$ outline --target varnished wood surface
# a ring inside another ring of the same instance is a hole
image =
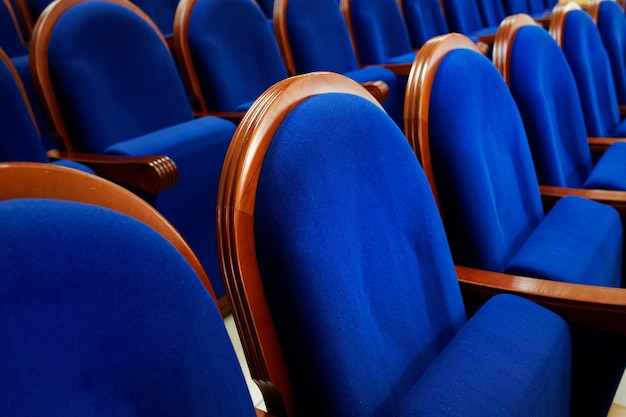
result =
[[[573,10],[583,10],[577,3],[573,2],[568,2],[566,3],[558,3],[553,9],[553,10],[549,27],[549,32],[557,42],[557,43],[562,48],[563,35],[564,27],[567,16],[568,13]]]
[[[532,25],[533,26],[539,26],[536,21],[526,14],[517,14],[506,17],[500,24],[496,33],[493,49],[492,61],[503,77],[510,87],[511,47],[518,32],[521,27]]]
[[[252,377],[262,392],[269,412],[279,416],[294,415],[295,406],[291,386],[279,343],[269,310],[257,264],[254,234],[254,209],[257,184],[264,157],[275,132],[291,110],[308,97],[329,92],[345,92],[363,97],[379,106],[378,101],[356,82],[335,73],[312,73],[286,79],[271,87],[254,103],[236,130],[224,162],[218,197],[218,248],[230,303]]]
[[[177,231],[163,216],[143,200],[121,187],[107,180],[76,170],[48,164],[12,162],[13,163],[0,163],[0,200],[23,198],[47,198],[88,203],[108,208],[123,213],[140,221],[151,227],[166,238],[185,258],[192,267],[214,299],[215,295],[207,275],[194,253]]]

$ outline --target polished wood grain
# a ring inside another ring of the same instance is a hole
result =
[[[549,27],[549,32],[556,41],[559,46],[562,47],[564,27],[567,16],[568,13],[573,10],[583,10],[577,3],[573,2],[567,2],[565,3],[559,3],[554,7],[552,12],[552,16]]]
[[[218,248],[229,299],[246,358],[252,377],[260,388],[269,412],[278,416],[294,416],[295,406],[291,385],[265,295],[257,263],[254,232],[254,212],[258,180],[265,155],[274,134],[286,116],[302,101],[314,95],[332,92],[343,92],[360,96],[380,106],[377,100],[356,82],[335,73],[312,73],[285,79],[267,90],[252,106],[236,130],[224,162],[218,197]]]
[[[107,180],[76,170],[49,164],[18,162],[0,163],[0,200],[23,198],[45,198],[80,202],[92,204],[118,211],[136,219],[151,227],[167,239],[185,258],[194,270],[215,301],[215,295],[207,275],[194,253],[177,231],[165,218],[146,202],[127,190]]]

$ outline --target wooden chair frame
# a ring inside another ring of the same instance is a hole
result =
[[[550,309],[563,317],[568,322],[583,325],[626,336],[626,289],[594,286],[559,282],[492,272],[456,265],[457,274],[464,296],[474,300],[484,301],[495,294],[502,293],[516,294],[536,302]],[[473,42],[468,38],[459,34],[450,34],[433,38],[425,44],[416,58],[407,86],[407,95],[405,107],[405,132],[410,143],[422,165],[438,202],[430,154],[428,122],[430,95],[436,69],[444,56],[454,49],[463,48],[479,52]],[[541,191],[548,200],[553,202],[566,195],[576,195],[587,198],[592,198],[602,202],[610,202],[620,213],[622,217],[626,214],[626,193],[600,190],[585,190],[542,186]]]
[[[291,110],[308,97],[331,92],[343,92],[363,97],[379,106],[378,101],[356,82],[335,73],[312,73],[286,79],[276,84],[265,92],[248,111],[235,133],[225,159],[219,189],[217,214],[218,228],[218,246],[223,274],[233,314],[241,339],[252,377],[262,391],[269,412],[278,416],[295,416],[295,406],[289,378],[263,287],[257,262],[254,234],[254,214],[256,191],[263,159],[277,129]]]

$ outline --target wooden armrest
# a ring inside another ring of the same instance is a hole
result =
[[[588,142],[591,153],[603,153],[613,144],[619,142],[626,142],[626,138],[616,137],[588,137]]]
[[[551,21],[551,14],[546,14],[546,15],[535,18],[534,20],[543,27],[547,29],[548,29]]]
[[[496,34],[494,33],[489,34],[475,35],[475,37],[479,39],[479,41],[488,45],[493,45],[493,42],[494,44]]]
[[[46,153],[51,160],[70,160],[81,163],[91,168],[100,176],[115,182],[133,186],[152,194],[156,194],[175,185],[178,180],[178,170],[173,160],[166,156],[133,156],[92,154],[55,150],[51,150]]]
[[[375,97],[377,101],[382,102],[388,98],[389,94],[389,89],[388,85],[384,82],[379,80],[380,81],[374,81],[362,82],[361,85],[366,89]]]
[[[409,76],[412,66],[412,62],[410,63],[396,63],[382,64],[378,65],[388,69],[394,73],[395,75],[404,76]]]
[[[246,111],[236,111],[228,112],[214,111],[210,111],[194,110],[194,117],[198,117],[211,116],[217,117],[231,121],[238,125],[241,121],[245,115]]]
[[[626,192],[622,191],[617,191],[593,189],[585,189],[561,187],[541,185],[540,190],[544,206],[551,207],[561,198],[567,196],[578,196],[606,204],[616,209],[623,218],[626,214]]]
[[[485,300],[496,294],[503,293],[515,294],[535,302],[555,312],[568,322],[591,327],[617,334],[621,336],[626,336],[626,289],[584,285],[559,282],[497,273],[460,266],[456,266],[457,275],[464,295],[473,299],[479,298]]]

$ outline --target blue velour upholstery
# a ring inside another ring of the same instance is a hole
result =
[[[308,98],[292,110],[281,123],[270,144],[261,169],[254,212],[255,239],[260,272],[291,379],[298,408],[308,415],[346,416],[467,415],[467,411],[482,406],[483,415],[569,415],[570,346],[567,326],[551,312],[514,296],[496,296],[468,323],[440,218],[426,178],[400,129],[377,107],[356,95],[329,93]]]
[[[502,20],[506,17],[506,13],[501,0],[477,0],[477,3],[482,21],[483,27],[489,27],[498,26]]]
[[[596,188],[626,191],[626,144],[622,143],[613,144],[600,158],[594,167],[588,144],[583,113],[575,80],[565,57],[555,40],[542,28],[534,26],[526,26],[519,29],[510,48],[509,57],[509,65],[510,89],[521,113],[534,161],[539,183],[548,185],[578,188]]]
[[[354,39],[359,56],[362,65],[372,65],[388,63],[412,63],[416,54],[412,49],[407,29],[398,5],[395,0],[350,0],[350,17]]]
[[[28,51],[22,40],[20,33],[21,30],[16,19],[17,19],[14,8],[8,0],[3,0],[0,5],[0,48],[2,48],[9,57],[24,55],[26,55]]]
[[[421,47],[427,40],[435,36],[441,35],[450,32],[442,11],[440,0],[401,0],[402,10],[411,43],[412,48],[417,49]]]
[[[259,7],[249,0],[198,0],[191,12],[187,34],[191,53],[198,78],[208,110],[223,111],[245,111],[260,94],[272,85],[288,76],[276,39],[265,17]]]
[[[137,5],[152,19],[164,36],[172,36],[174,19],[179,0],[130,0]]]
[[[562,36],[562,47],[575,79],[579,93],[584,115],[588,136],[615,136],[619,137],[626,136],[626,122],[620,118],[615,86],[608,56],[601,39],[598,29],[589,15],[580,9],[568,12]]]
[[[477,0],[443,0],[445,16],[451,31],[464,34],[470,37],[480,35],[496,34],[497,26],[493,26],[485,27],[482,20],[478,6]]]
[[[197,255],[212,281],[217,297],[225,295],[217,257],[215,223],[216,192],[224,156],[235,128],[231,122],[213,117],[194,119],[190,104],[173,58],[159,34],[142,18],[124,5],[101,1],[78,2],[61,15],[52,28],[48,51],[50,76],[75,150],[102,153],[133,155],[167,155],[177,164],[180,178],[176,186],[157,196],[156,206],[181,233]]]
[[[293,56],[295,71],[300,74],[315,71],[330,71],[343,74],[358,82],[381,80],[389,86],[389,96],[382,104],[398,125],[402,125],[402,113],[406,78],[399,80],[391,71],[381,67],[360,68],[355,53],[347,26],[336,0],[288,0],[285,17],[287,29],[287,34]]]
[[[611,67],[617,95],[618,103],[622,105],[626,105],[626,21],[626,17],[624,11],[618,3],[612,2],[601,2],[599,9],[596,23],[604,46],[607,52]]]
[[[521,117],[506,84],[492,63],[478,52],[460,49],[449,53],[442,59],[434,79],[430,96],[429,139],[433,170],[443,217],[455,262],[460,264],[498,272],[510,272],[562,281],[571,281],[604,286],[621,286],[622,249],[622,227],[618,213],[610,207],[568,196],[560,200],[545,218],[537,178]]]
[[[254,409],[239,365],[219,313],[209,294],[184,258],[164,238],[142,223],[114,211],[81,203],[52,200],[22,199],[0,202],[0,236],[12,244],[0,247],[0,361],[0,414],[13,417],[40,416],[255,416]]]

